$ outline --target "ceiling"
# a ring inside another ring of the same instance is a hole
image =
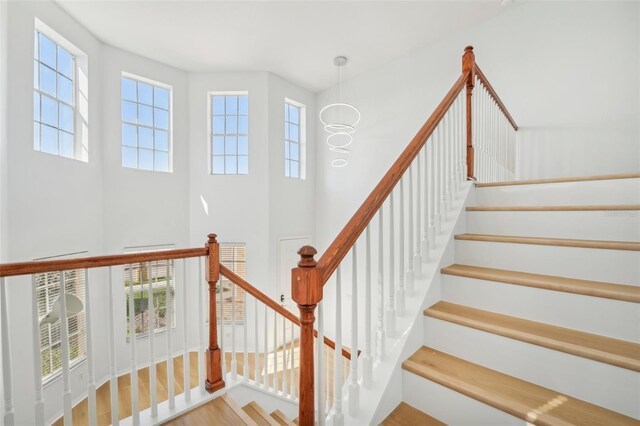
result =
[[[313,91],[325,90],[334,83],[333,57],[342,54],[350,58],[349,73],[355,75],[378,66],[426,45],[446,35],[478,23],[502,12],[502,1],[312,1],[188,1],[184,0],[162,1],[74,1],[56,0],[62,7],[103,42],[187,71],[269,71]]]

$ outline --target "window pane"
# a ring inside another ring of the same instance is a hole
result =
[[[164,129],[168,129],[169,127],[169,115],[168,111],[161,109],[155,108],[154,111],[154,126],[158,128]]]
[[[138,102],[143,103],[149,105],[153,105],[153,87],[147,83],[138,82]]]
[[[73,158],[74,149],[73,144],[73,135],[64,131],[60,131],[59,134],[60,141],[59,146],[59,155],[64,157]]]
[[[60,120],[59,124],[59,128],[66,131],[66,132],[73,133],[73,110],[68,106],[60,103],[59,108],[59,118]]]
[[[58,154],[58,130],[54,128],[49,126],[43,125],[41,128],[41,151],[53,154]]]
[[[286,158],[284,163],[285,167],[285,177],[290,177],[289,168],[289,160],[287,159]]]
[[[39,55],[38,54],[39,47],[38,46],[38,32],[36,31],[34,31],[34,58],[37,59],[38,59]]]
[[[289,121],[292,123],[297,124],[299,124],[299,108],[291,106],[290,109],[290,117]]]
[[[238,119],[238,131],[236,131],[240,134],[248,134],[248,116],[239,116]]]
[[[38,123],[34,123],[34,149],[36,150],[40,150],[40,124]]]
[[[122,99],[133,101],[135,102],[137,100],[136,91],[136,81],[128,79],[123,77],[122,82],[121,93]]]
[[[248,157],[246,156],[238,156],[238,174],[248,174]]]
[[[56,96],[56,73],[52,70],[44,65],[40,64],[40,90],[44,92],[53,96]]]
[[[226,108],[225,113],[228,115],[232,114],[235,115],[237,114],[238,108],[237,96],[226,96]]]
[[[42,112],[42,122],[58,128],[58,102],[46,96],[42,96]]]
[[[126,101],[122,101],[122,120],[133,123],[137,123],[137,105],[134,103]]]
[[[227,174],[237,174],[237,157],[235,156],[226,156],[225,159],[225,169]]]
[[[40,61],[46,64],[50,67],[54,69],[56,68],[56,44],[52,41],[43,35],[39,33],[39,39],[40,49],[39,53],[40,57]]]
[[[73,58],[71,54],[64,49],[58,46],[58,58],[57,71],[70,79],[72,78],[73,74]]]
[[[212,166],[212,172],[215,174],[223,174],[225,173],[224,164],[224,158],[226,157],[220,156],[215,156],[213,157]]]
[[[122,163],[123,167],[137,168],[137,149],[128,147],[122,147]]]
[[[239,136],[238,139],[238,154],[243,155],[248,155],[248,137],[246,136]]]
[[[39,88],[39,62],[35,61],[34,62],[34,88],[37,89]]]
[[[164,152],[160,152],[156,151],[155,153],[154,160],[154,169],[157,171],[163,171],[168,172],[169,170],[169,158],[168,153]]]
[[[132,125],[126,124],[122,124],[122,144],[126,146],[137,147],[137,127]]]
[[[299,127],[296,125],[291,124],[290,127],[290,140],[296,142],[300,141],[299,140]]]
[[[295,161],[291,161],[290,166],[290,174],[292,178],[298,178],[299,176],[299,163]]]
[[[293,143],[291,143],[290,146],[290,152],[289,150],[290,158],[289,156],[290,159],[298,161],[299,159],[299,144]]]
[[[289,123],[285,122],[285,139],[288,140],[290,139],[289,134]]]
[[[216,115],[224,115],[225,111],[225,97],[223,96],[213,96],[213,114]]]
[[[217,155],[224,155],[224,137],[222,136],[213,136],[212,154]]]
[[[248,96],[246,95],[241,95],[243,96],[238,96],[239,105],[238,106],[238,113],[241,114],[248,115]]]
[[[169,108],[169,92],[166,88],[154,87],[154,106],[168,110]]]
[[[143,149],[139,149],[139,168],[145,170],[153,170],[153,151],[151,150]]]
[[[39,121],[40,121],[40,94],[34,91],[34,120]]]
[[[223,116],[215,116],[217,117],[213,117],[213,133],[216,134],[224,134],[225,132],[225,117]]]
[[[237,154],[237,137],[233,136],[229,136],[225,137],[225,154],[228,155],[232,155]]]
[[[145,105],[138,104],[138,119],[139,124],[141,124],[149,126],[153,126],[153,108]]]
[[[73,104],[73,85],[72,81],[62,75],[58,75],[58,98],[63,101],[69,104]]]
[[[288,122],[289,120],[289,104],[287,103],[285,103],[285,122]]]
[[[168,132],[160,130],[155,130],[155,148],[156,150],[160,150],[168,152],[169,151],[169,147]]]
[[[148,128],[140,127],[138,130],[138,138],[139,147],[153,149],[154,145],[153,135],[153,130]]]
[[[236,116],[226,116],[226,134],[236,134],[237,132],[238,117]]]
[[[285,141],[284,146],[284,157],[285,159],[289,159],[290,158],[289,155],[290,150],[289,145],[291,144],[287,141]]]

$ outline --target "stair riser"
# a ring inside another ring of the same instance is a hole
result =
[[[466,232],[478,234],[508,235],[517,236],[599,240],[624,241],[640,241],[640,211],[537,211],[533,212],[511,211],[468,211],[466,215]]]
[[[443,386],[407,371],[403,369],[403,401],[449,425],[464,426],[526,426],[526,422],[518,418]]]
[[[425,317],[424,344],[428,346],[469,361],[584,400],[630,416],[640,416],[640,406],[636,403],[640,398],[640,374],[633,371],[505,337],[430,317]]]
[[[602,204],[640,204],[640,178],[626,179],[594,181],[509,186],[476,188],[477,205],[490,206],[519,205],[579,205]]]
[[[512,270],[533,273],[630,285],[640,285],[640,252],[619,250],[592,249],[572,247],[546,246],[530,244],[520,244],[455,240],[455,257],[456,263],[483,267]]]
[[[640,305],[635,303],[515,285],[454,276],[443,275],[442,300],[475,308],[587,332],[619,339],[640,342]]]

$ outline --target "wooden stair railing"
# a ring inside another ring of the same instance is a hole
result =
[[[476,180],[474,166],[473,104],[472,97],[476,82],[480,82],[501,113],[516,131],[517,125],[476,63],[472,46],[467,46],[462,57],[462,73],[417,133],[366,199],[328,247],[317,262],[313,257],[318,253],[314,247],[304,246],[298,252],[301,258],[297,268],[292,269],[292,298],[297,304],[300,311],[301,341],[301,368],[300,383],[301,395],[299,403],[299,424],[303,426],[313,426],[315,413],[314,383],[313,326],[315,319],[315,309],[323,298],[323,288],[373,219],[384,203],[416,160],[418,181],[420,177],[420,163],[416,159],[466,87],[466,121],[465,125],[466,153],[466,180]],[[502,171],[495,175],[507,175],[507,149],[497,145],[495,156]],[[340,413],[334,419],[334,423],[341,424],[342,418]],[[350,395],[350,404],[358,405]],[[424,159],[425,169],[427,165],[425,149]],[[391,211],[393,211],[393,199],[391,199]],[[425,235],[427,228],[425,211]],[[324,425],[324,418],[319,423]],[[367,245],[369,240],[367,231]],[[420,224],[418,217],[418,229]]]

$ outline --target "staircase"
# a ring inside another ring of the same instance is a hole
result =
[[[241,408],[227,393],[181,416],[169,421],[163,424],[170,426],[207,425],[212,425],[216,424],[225,425],[273,426],[292,426],[297,425],[279,410],[276,410],[269,414],[258,404],[254,401],[247,404]]]
[[[423,345],[402,363],[403,402],[382,423],[388,425],[432,424],[480,425],[535,424],[640,425],[640,219],[640,174],[476,185],[474,205],[466,209],[466,233],[455,236],[455,263],[440,270],[441,300],[424,310]]]

